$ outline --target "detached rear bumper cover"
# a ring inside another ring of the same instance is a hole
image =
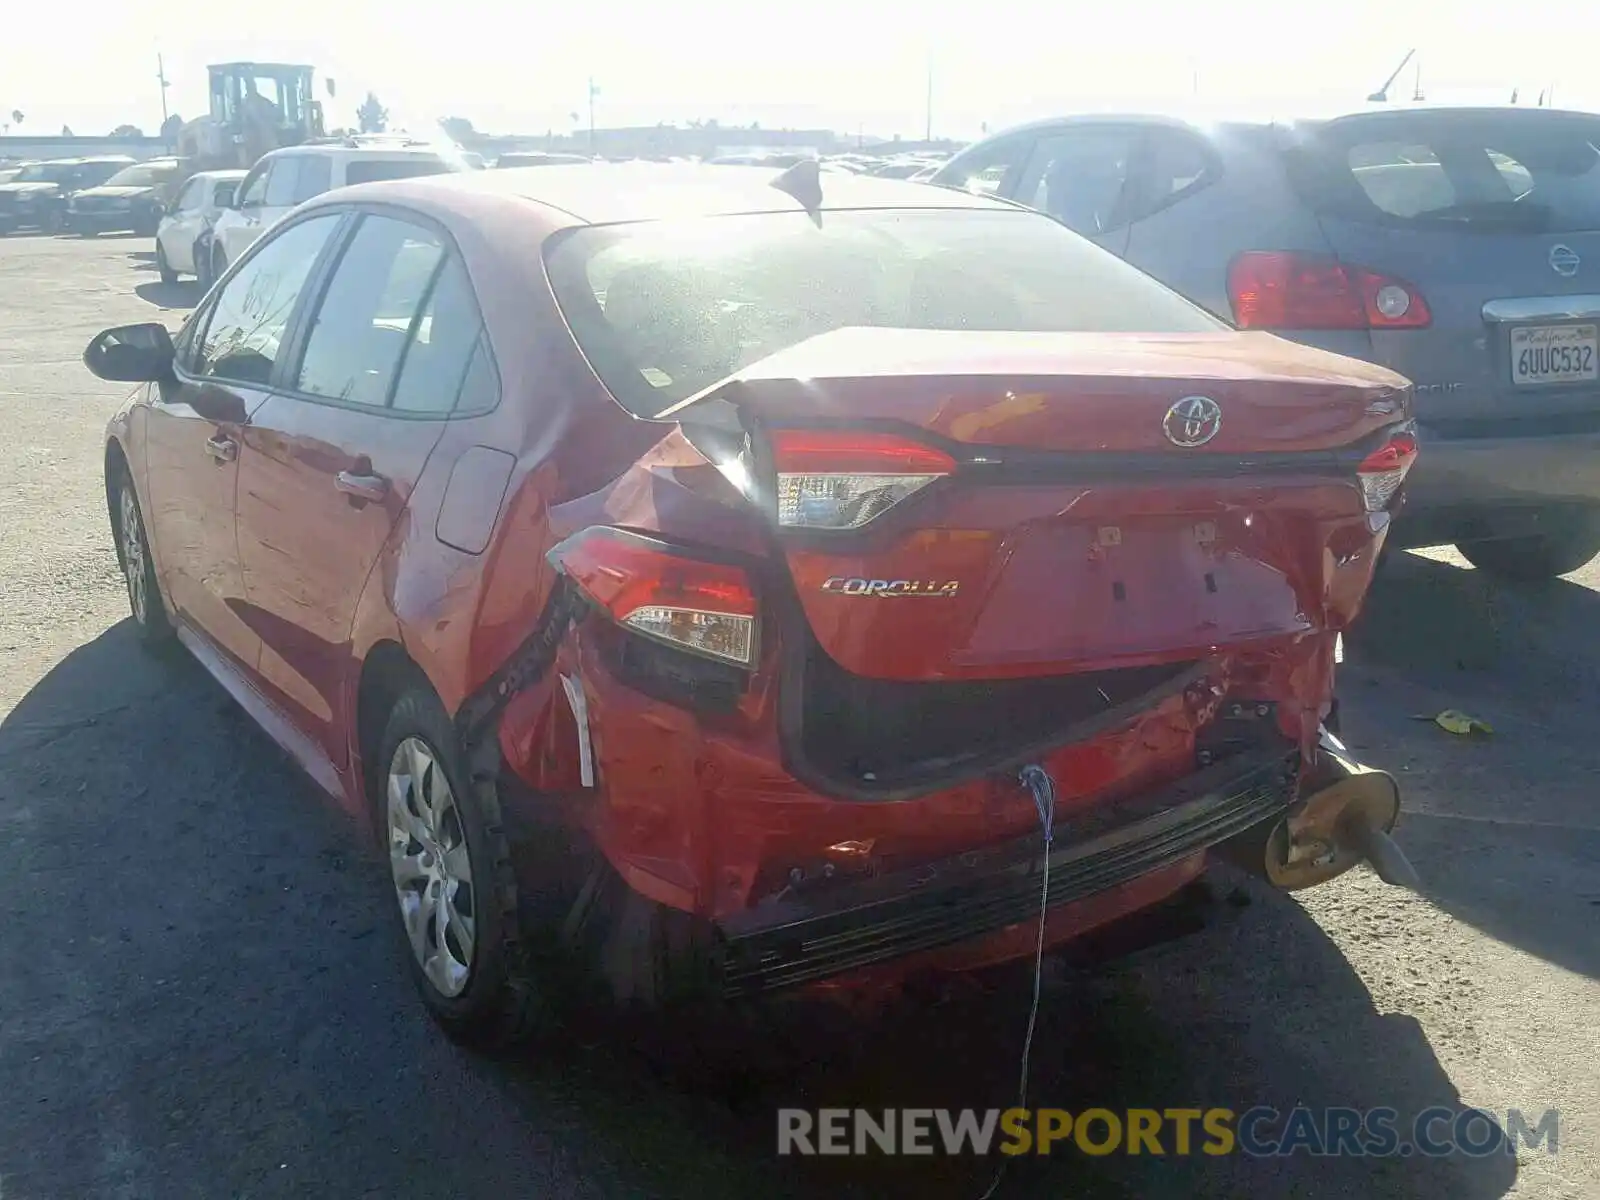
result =
[[[722,977],[724,994],[737,996],[815,981],[917,952],[943,948],[1031,919],[1039,910],[1043,858],[1040,838],[1030,837],[860,881],[844,883],[809,896],[763,904],[724,920],[718,927],[725,940]],[[1117,809],[1057,825],[1050,861],[1050,908],[1083,899],[1178,862],[1286,812],[1295,796],[1299,754],[1276,751],[1235,756]]]

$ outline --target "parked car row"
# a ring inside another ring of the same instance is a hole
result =
[[[134,160],[124,155],[44,161],[21,166],[9,179],[0,183],[0,236],[27,229],[49,232],[60,232],[68,228],[70,199],[78,193],[105,184],[121,172],[134,165]]]

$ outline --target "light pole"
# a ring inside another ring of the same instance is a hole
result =
[[[600,91],[592,76],[588,79],[588,110],[589,132],[589,152],[592,157],[596,151],[595,112],[595,99]]]
[[[157,78],[160,88],[163,118],[163,127],[168,119],[167,91],[169,83],[164,74],[164,64],[162,55],[158,52],[158,71]]]
[[[927,63],[926,80],[925,124],[925,142],[932,142],[932,128],[933,92],[933,61],[930,53]]]

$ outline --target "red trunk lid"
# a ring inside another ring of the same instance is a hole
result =
[[[1164,418],[1175,402],[1196,394],[1213,399],[1223,411],[1217,432],[1198,451],[1235,456],[1331,449],[1350,445],[1391,423],[1408,381],[1385,368],[1287,341],[1269,333],[1127,334],[962,332],[852,328],[821,335],[760,360],[662,415],[682,415],[711,396],[729,400],[768,423],[897,422],[963,444],[1077,452],[1151,452],[1191,458],[1198,450],[1178,447],[1164,433]]]
[[[799,605],[823,651],[849,673],[888,680],[976,679],[1064,673],[1199,658],[1220,649],[1342,626],[1357,612],[1388,517],[1365,510],[1355,467],[1409,412],[1409,385],[1390,371],[1260,334],[1220,333],[1176,336],[982,333],[846,329],[815,338],[752,365],[668,413],[692,425],[722,401],[733,405],[775,462],[754,455],[752,468],[826,489],[872,471],[849,447],[855,433],[869,458],[896,440],[942,451],[951,466],[939,479],[849,528],[779,527]],[[784,447],[809,437],[804,466],[785,473]],[[845,449],[839,468],[828,467],[829,445]]]

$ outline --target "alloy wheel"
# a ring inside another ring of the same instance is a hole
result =
[[[137,501],[130,486],[125,484],[119,491],[119,513],[123,566],[132,614],[140,625],[148,623],[149,614],[148,577],[146,547]]]
[[[419,737],[407,737],[397,746],[388,769],[386,804],[391,872],[404,925],[415,960],[428,982],[444,997],[458,997],[467,986],[474,962],[477,927],[477,908],[471,860],[461,814],[446,774],[432,749]]]

